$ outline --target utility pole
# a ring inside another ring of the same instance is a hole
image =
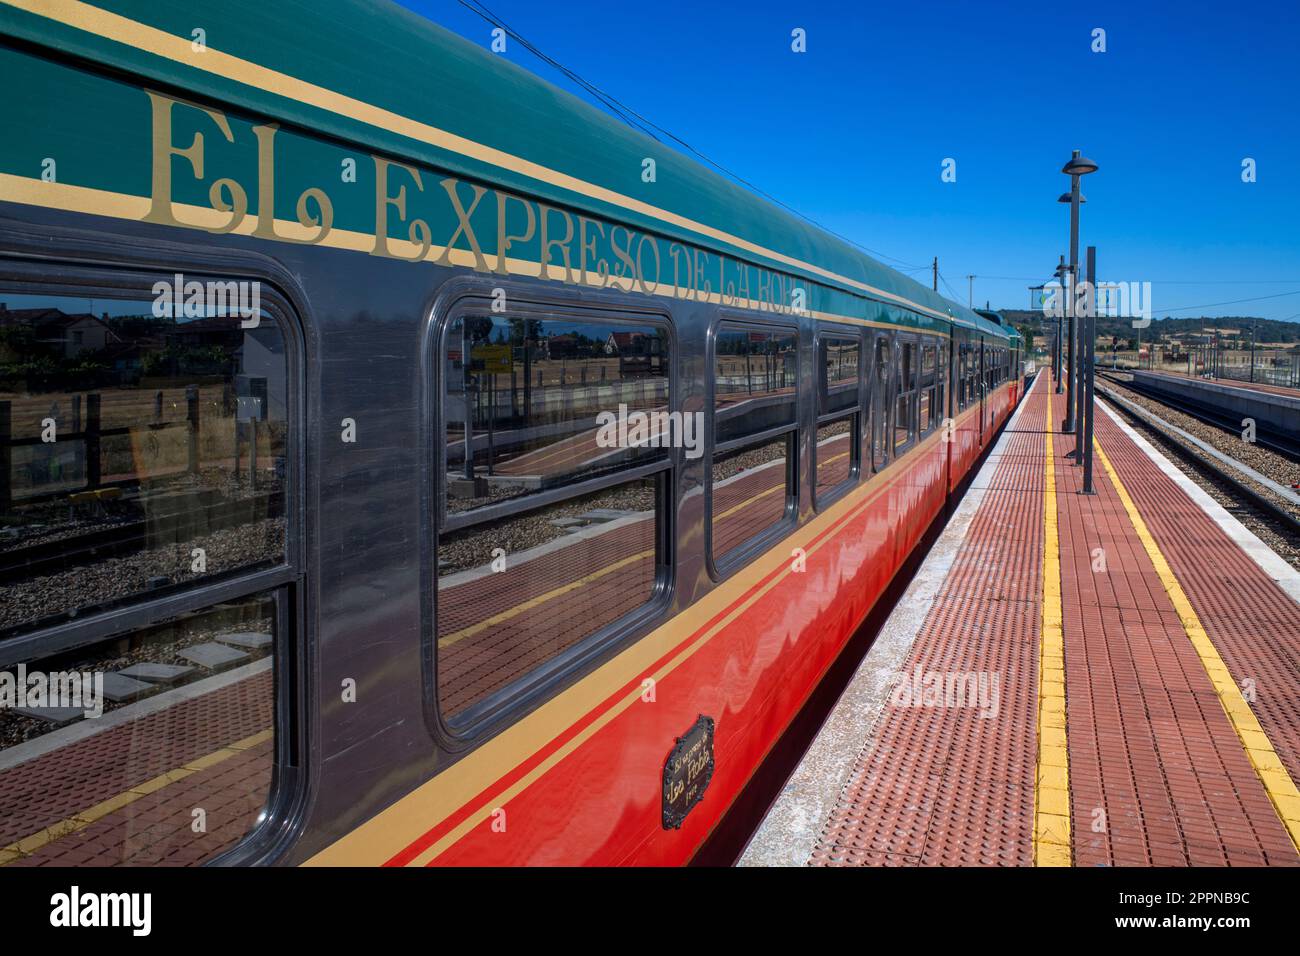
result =
[[[1082,398],[1078,387],[1082,382],[1078,348],[1081,344],[1074,300],[1074,293],[1079,277],[1079,215],[1082,198],[1080,190],[1080,177],[1097,171],[1097,163],[1081,156],[1080,150],[1074,150],[1071,158],[1062,169],[1062,173],[1071,176],[1070,203],[1070,253],[1069,260],[1070,294],[1067,299],[1069,379],[1067,385],[1066,417],[1061,427],[1063,433],[1076,430],[1076,404],[1081,406]]]
[[[977,276],[973,275],[968,275],[968,308],[973,308],[973,279]]]
[[[932,289],[937,292],[938,275],[937,256],[933,258],[932,267]]]

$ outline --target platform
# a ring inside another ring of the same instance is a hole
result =
[[[1074,438],[1053,432],[1065,405],[1042,373],[1036,381],[951,520],[743,855],[741,865],[998,865],[1003,866],[1300,865],[1300,576],[1099,402],[1094,496],[1080,495],[1082,469],[1066,458]]]
[[[1256,421],[1261,429],[1267,429],[1284,436],[1300,435],[1300,391],[1278,387],[1221,379],[1192,378],[1161,372],[1132,372],[1134,384],[1160,397],[1195,403],[1208,408],[1226,417],[1234,424],[1248,418]]]

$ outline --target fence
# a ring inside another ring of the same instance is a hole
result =
[[[169,445],[174,466],[148,470],[148,477],[199,473],[201,462],[202,421],[199,385],[184,386],[184,417],[164,421],[164,390],[158,389],[152,397],[152,420],[105,426],[104,419],[121,421],[140,405],[138,392],[125,393],[133,403],[124,416],[120,401],[115,415],[106,414],[102,392],[66,395],[70,413],[66,421],[60,422],[55,411],[37,419],[29,401],[19,402],[28,406],[16,420],[25,423],[16,430],[14,400],[0,400],[0,513],[9,513],[16,504],[30,504],[132,484],[144,477],[138,463],[125,467],[133,442],[142,441],[161,449],[161,436],[178,435]],[[211,434],[220,449],[218,457],[233,453],[234,474],[242,474],[245,463],[250,484],[256,488],[259,438],[274,442],[274,436],[259,433],[257,414],[266,406],[263,399],[253,414],[230,419],[234,435]],[[226,415],[208,422],[208,429],[224,424]],[[264,462],[279,467],[272,453]],[[229,396],[231,404],[251,400]],[[207,451],[210,465],[213,449]]]

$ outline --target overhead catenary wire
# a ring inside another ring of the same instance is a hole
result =
[[[617,118],[660,143],[664,141],[652,131],[658,132],[725,176],[813,226],[874,257],[891,261],[914,271],[926,268],[870,248],[824,225],[769,193],[743,177],[717,162],[675,134],[650,120],[559,62],[522,36],[488,8],[479,0],[457,0],[461,5],[503,31],[532,54],[555,69],[591,95]]]

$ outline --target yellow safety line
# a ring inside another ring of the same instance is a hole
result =
[[[110,814],[125,807],[146,796],[202,770],[209,768],[253,747],[272,739],[273,731],[268,729],[230,744],[225,747],[194,760],[182,767],[168,771],[105,800],[66,819],[0,849],[0,866],[4,866],[16,860],[29,855],[49,844],[81,830]]]
[[[1040,638],[1037,725],[1038,750],[1035,776],[1034,809],[1034,865],[1039,866],[1070,866],[1072,862],[1064,657],[1063,622],[1059,533],[1052,424],[1053,418],[1050,382],[1047,391],[1046,437],[1045,444],[1042,583],[1042,621]]]
[[[1192,643],[1224,709],[1292,842],[1300,853],[1300,793],[1201,623],[1187,596],[1098,440],[1094,440],[1094,447],[1127,513],[1131,523],[1167,593],[1185,632]]]

